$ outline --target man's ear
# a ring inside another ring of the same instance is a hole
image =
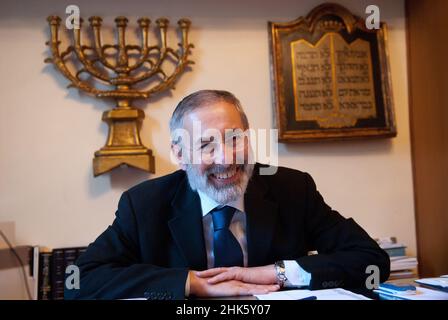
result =
[[[183,156],[183,152],[182,148],[180,144],[177,144],[171,143],[171,151],[177,163],[182,170],[186,171],[186,165],[185,160]]]

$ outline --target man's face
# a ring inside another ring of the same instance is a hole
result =
[[[191,144],[189,148],[183,148],[183,152],[188,152],[190,162],[184,166],[191,187],[195,190],[200,190],[219,203],[223,204],[235,200],[244,194],[253,170],[253,165],[247,163],[249,150],[248,139],[241,135],[245,130],[241,117],[235,106],[224,101],[219,101],[199,108],[186,114],[183,121],[184,128],[189,132]],[[195,152],[197,157],[193,158]]]

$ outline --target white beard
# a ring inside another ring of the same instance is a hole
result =
[[[241,177],[240,181],[236,184],[217,189],[213,184],[208,181],[208,175],[217,170],[223,170],[223,165],[212,165],[205,174],[200,174],[195,165],[188,164],[186,170],[187,177],[191,188],[195,191],[198,190],[202,192],[215,201],[220,204],[225,204],[234,201],[243,196],[247,188],[248,183],[253,174],[254,164],[246,164],[242,165]]]

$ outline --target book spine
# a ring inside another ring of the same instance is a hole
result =
[[[51,275],[51,267],[52,253],[48,252],[43,252],[39,254],[39,275],[38,277],[39,281],[38,300],[52,300]]]
[[[38,300],[39,292],[39,246],[34,246],[33,249],[32,268],[29,269],[32,270],[33,286],[32,299],[34,300]]]
[[[52,280],[51,282],[52,288],[52,294],[53,300],[60,300],[64,299],[64,282],[65,278],[64,253],[64,249],[54,249],[53,252],[51,276]]]
[[[78,249],[78,253],[77,258],[79,258],[87,249],[87,247],[78,247],[80,248],[76,248]]]
[[[390,257],[401,256],[405,256],[405,247],[401,247],[397,248],[390,248],[384,249],[388,254]]]
[[[78,250],[76,249],[68,249],[64,250],[64,273],[67,266],[74,264],[78,257]]]

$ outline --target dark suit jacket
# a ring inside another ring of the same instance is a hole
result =
[[[188,270],[203,270],[207,268],[207,263],[202,224],[202,215],[199,195],[190,188],[185,172],[180,170],[171,174],[143,182],[122,194],[113,224],[95,240],[77,262],[81,277],[79,290],[66,290],[65,298],[100,298],[109,299],[139,297],[146,295],[152,299],[183,299]],[[353,219],[346,219],[327,205],[317,190],[314,182],[309,174],[288,168],[279,167],[276,175],[266,176],[259,175],[259,164],[257,164],[245,194],[246,228],[248,259],[248,266],[259,266],[271,264],[279,260],[296,260],[302,268],[311,273],[311,289],[338,287],[363,287],[367,276],[365,268],[369,265],[378,265],[382,282],[389,277],[390,263],[388,256]],[[319,254],[307,256],[308,251],[317,250]]]

